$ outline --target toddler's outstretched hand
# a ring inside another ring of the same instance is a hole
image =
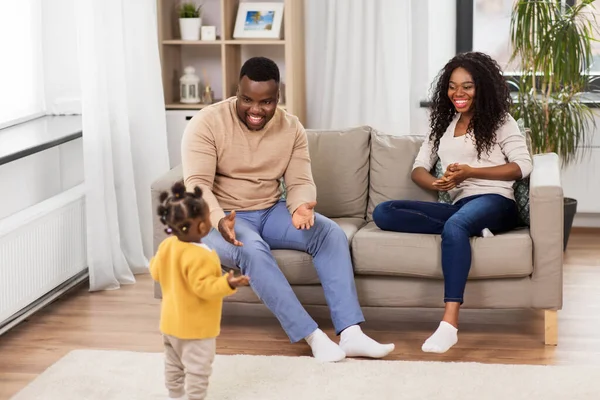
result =
[[[249,277],[244,275],[239,276],[235,277],[232,270],[230,270],[227,274],[227,280],[231,288],[236,288],[240,286],[248,286],[249,284]]]

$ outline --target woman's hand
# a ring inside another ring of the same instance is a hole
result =
[[[453,163],[449,165],[446,172],[444,176],[453,181],[457,186],[465,180],[472,177],[473,168],[466,164]]]
[[[448,191],[456,187],[455,183],[445,176],[443,176],[443,177],[434,181],[432,185],[436,190],[441,191]]]
[[[471,177],[473,168],[466,164],[453,163],[449,165],[443,177],[433,182],[433,186],[442,191],[447,191],[453,189],[465,180]]]

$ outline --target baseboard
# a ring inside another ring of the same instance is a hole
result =
[[[5,333],[48,305],[52,303],[88,280],[89,276],[88,269],[85,269],[53,290],[41,297],[24,309],[13,315],[0,326],[0,335]]]
[[[573,227],[596,228],[600,228],[600,213],[580,213],[578,212],[575,216],[573,222]]]

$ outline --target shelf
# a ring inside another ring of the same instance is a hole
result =
[[[234,39],[232,40],[224,40],[224,44],[239,45],[285,45],[287,41],[283,40],[271,39]]]
[[[198,110],[208,106],[207,104],[203,104],[199,103],[195,104],[173,103],[170,103],[165,105],[166,110],[167,109],[172,109],[177,110],[175,109],[190,110]],[[280,104],[277,106],[283,109],[286,110],[286,105],[284,104]]]
[[[285,45],[286,43],[285,39],[280,40],[266,39],[242,39],[222,40],[218,39],[213,41],[191,41],[176,39],[171,39],[169,40],[163,40],[162,43],[164,45],[189,45],[193,46],[202,45],[219,45],[223,43],[230,45]]]
[[[208,106],[208,104],[197,103],[193,104],[179,103],[170,103],[165,105],[166,109],[190,109],[192,110],[197,109],[201,109]]]
[[[239,6],[247,0],[208,0],[196,1],[204,4],[202,22],[215,27],[219,36],[213,41],[194,40],[190,41],[181,40],[180,31],[176,6],[180,0],[156,0],[158,37],[165,108],[169,110],[178,110],[187,115],[208,106],[203,104],[180,104],[180,79],[184,74],[186,67],[193,66],[201,82],[201,86],[210,85],[213,91],[215,99],[224,99],[235,96],[241,68],[246,60],[252,57],[261,56],[272,59],[279,66],[281,79],[285,86],[285,105],[280,103],[279,107],[296,116],[304,123],[306,115],[305,82],[304,0],[266,0],[284,4],[284,10],[281,34],[273,38],[233,37]]]
[[[200,45],[219,45],[223,43],[223,41],[218,39],[213,41],[203,41],[201,40],[197,41],[193,41],[181,40],[175,39],[177,40],[163,40],[162,43],[164,45],[195,45],[193,46]]]

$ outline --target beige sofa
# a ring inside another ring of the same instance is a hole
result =
[[[437,194],[420,189],[410,179],[411,167],[424,137],[411,135],[397,136],[382,133],[366,126],[345,130],[307,131],[314,178],[317,186],[317,211],[337,222],[347,234],[352,256],[360,304],[366,307],[443,307],[443,286],[439,235],[408,234],[382,231],[375,226],[371,217],[374,206],[387,199],[437,200]],[[472,266],[465,294],[464,308],[505,309],[529,308],[546,310],[545,344],[557,344],[556,311],[562,308],[563,228],[563,192],[560,179],[559,160],[555,153],[534,155],[534,167],[530,180],[530,228],[523,228],[489,238],[472,238]],[[303,305],[327,305],[309,254],[290,250],[273,250],[275,258]],[[160,191],[169,189],[174,181],[182,178],[180,165],[152,184],[152,196],[155,210]],[[235,295],[227,298],[227,302],[260,303],[250,288],[244,288]],[[154,215],[154,242],[155,248],[165,237],[164,228]],[[160,298],[160,288],[156,286],[155,297]]]

